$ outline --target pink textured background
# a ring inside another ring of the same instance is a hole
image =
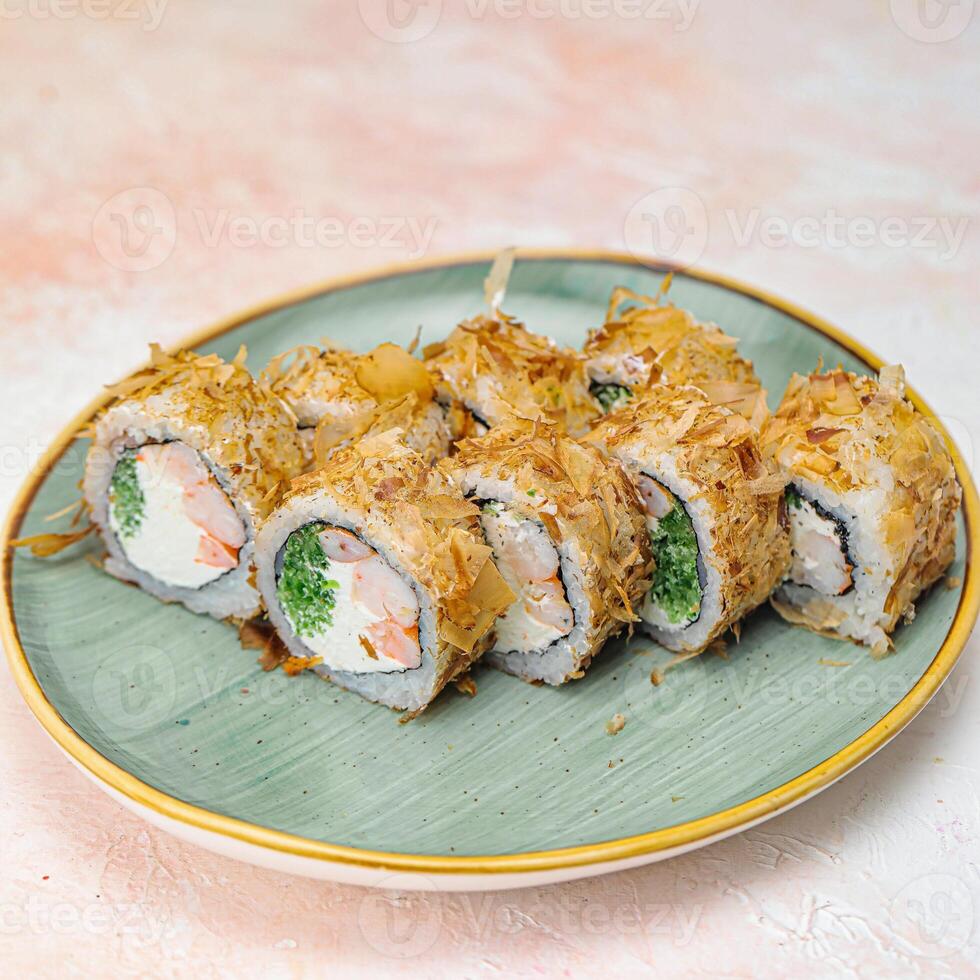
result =
[[[141,362],[147,340],[172,343],[188,331],[273,294],[325,277],[399,260],[424,249],[372,237],[369,223],[396,218],[433,231],[426,255],[506,244],[635,247],[635,204],[667,187],[684,188],[685,220],[702,263],[764,285],[840,323],[888,359],[901,360],[971,456],[980,425],[976,388],[980,183],[980,13],[950,40],[932,44],[915,25],[915,0],[771,4],[702,0],[689,23],[679,0],[538,0],[532,3],[428,0],[404,23],[425,37],[383,39],[385,1],[203,4],[172,0],[159,10],[140,0],[105,21],[93,0],[0,0],[0,506],[5,506],[44,444],[97,387]],[[7,675],[0,676],[0,966],[5,976],[183,976],[426,975],[434,977],[588,975],[780,976],[810,972],[843,976],[976,975],[980,950],[978,845],[980,710],[974,641],[945,690],[896,743],[821,797],[762,827],[664,865],[555,888],[471,896],[394,896],[279,876],[221,859],[153,831],[102,795],[65,761],[34,722]],[[338,241],[308,248],[297,236],[250,246],[220,221],[290,217],[295,211],[344,223]],[[754,212],[792,222],[838,213],[850,222],[849,245],[825,233],[781,247],[759,234],[737,235]],[[154,202],[151,248],[140,258],[136,234],[147,227],[134,203]],[[132,213],[128,256],[116,218]],[[970,18],[974,0],[964,0],[950,16]],[[153,189],[150,197],[114,197],[133,187]],[[618,16],[638,7],[667,19]],[[943,239],[939,219],[962,234]],[[899,243],[903,226],[921,240]]]

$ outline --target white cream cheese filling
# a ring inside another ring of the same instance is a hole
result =
[[[798,584],[807,586],[825,595],[836,596],[847,590],[851,583],[851,567],[843,547],[837,523],[819,513],[810,501],[800,497],[799,505],[790,504],[789,509],[791,536],[792,560],[788,579]]]
[[[324,664],[335,670],[356,673],[383,673],[402,672],[409,668],[384,655],[383,650],[372,645],[373,657],[359,639],[382,619],[352,598],[353,579],[358,563],[332,561],[326,574],[327,578],[337,583],[334,595],[335,602],[332,612],[332,625],[325,630],[302,636],[303,642],[314,655],[322,657]]]
[[[192,520],[185,503],[186,473],[182,468],[164,463],[169,444],[142,446],[136,453],[135,468],[144,503],[143,515],[136,532],[129,534],[125,533],[110,497],[109,522],[130,564],[166,584],[183,588],[198,589],[214,581],[239,564],[237,554],[222,547],[203,527]],[[183,461],[193,466],[195,475],[202,481],[216,482],[208,469],[193,450],[181,445]],[[217,549],[222,561],[216,565],[206,557]],[[227,507],[234,516],[234,509],[225,495]],[[227,522],[228,515],[223,513],[222,518]]]
[[[590,358],[587,364],[587,369],[591,380],[599,384],[613,384],[629,387],[645,383],[649,376],[650,366],[642,356],[630,353],[603,353]]]
[[[481,523],[488,543],[493,550],[498,569],[517,599],[497,621],[494,649],[501,652],[542,652],[569,633],[574,623],[572,612],[559,582],[557,592],[554,580],[557,576],[559,564],[558,555],[553,543],[542,526],[534,521],[517,516],[503,505],[493,502],[484,505],[481,514]]]

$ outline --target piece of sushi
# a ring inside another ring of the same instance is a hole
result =
[[[435,378],[437,397],[445,404],[460,403],[471,416],[470,422],[453,433],[455,439],[486,433],[488,429],[514,416],[551,421],[573,436],[583,435],[599,412],[589,393],[584,361],[577,352],[560,346],[552,339],[529,331],[517,320],[498,312],[493,317],[479,316],[458,325],[444,342],[427,346],[425,350],[426,363]]]
[[[621,467],[594,449],[562,435],[554,424],[513,419],[494,427],[487,435],[459,443],[456,454],[438,465],[480,509],[480,521],[500,571],[516,598],[497,623],[494,647],[486,657],[491,664],[527,680],[556,685],[580,677],[606,640],[635,620],[634,608],[648,589],[651,571],[650,548],[635,489]]]
[[[962,497],[951,456],[940,434],[906,397],[902,367],[884,367],[876,380],[840,370],[792,376],[780,406],[763,430],[763,451],[782,468],[789,482],[786,493],[792,538],[792,565],[772,604],[788,621],[869,646],[876,656],[890,649],[890,636],[900,618],[912,619],[915,599],[942,575],[955,556],[955,515]]]
[[[314,669],[324,677],[372,701],[415,712],[424,708],[450,680],[465,671],[486,650],[497,615],[509,605],[512,595],[498,573],[480,533],[476,506],[467,502],[452,483],[403,442],[400,430],[390,430],[337,450],[323,469],[297,479],[259,532],[257,548],[258,582],[272,623],[293,657],[316,658]]]
[[[274,357],[260,378],[290,406],[295,414],[311,467],[325,463],[333,451],[355,439],[397,427],[403,429],[407,444],[430,462],[445,456],[450,450],[450,431],[446,408],[435,401],[432,380],[422,363],[396,344],[386,343],[363,355],[329,344],[324,347],[301,346]]]
[[[652,585],[639,611],[645,628],[660,644],[677,653],[697,653],[768,598],[789,565],[789,533],[782,493],[784,479],[764,464],[756,432],[742,416],[714,404],[695,387],[656,386],[601,421],[587,439],[624,464],[637,486],[656,564]]]
[[[658,297],[644,296],[624,287],[618,287],[612,293],[604,325],[590,332],[583,349],[591,394],[604,413],[622,407],[655,384],[692,385],[706,388],[716,402],[752,400],[747,409],[739,406],[740,415],[758,411],[760,386],[751,362],[742,357],[736,349],[737,339],[726,334],[715,324],[698,322],[690,313]],[[764,408],[764,391],[760,399]]]
[[[277,492],[302,470],[303,457],[292,412],[273,394],[253,379],[244,365],[244,347],[230,364],[215,355],[199,356],[185,350],[170,356],[153,344],[151,366],[113,388],[117,399],[94,421],[83,483],[84,497],[93,523],[98,527],[108,551],[104,569],[120,579],[134,583],[161,600],[179,602],[192,611],[220,618],[246,619],[261,612],[260,596],[252,581],[255,530],[274,502]]]

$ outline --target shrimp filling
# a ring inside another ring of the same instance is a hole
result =
[[[843,595],[853,587],[853,565],[849,559],[846,530],[843,524],[818,505],[802,496],[792,484],[785,490],[790,520],[792,559],[789,575],[791,582],[809,587],[823,594],[832,596]]]
[[[171,586],[198,589],[214,581],[239,565],[239,554],[246,541],[245,527],[230,500],[198,453],[182,442],[169,442],[125,450],[115,466],[109,489],[109,523],[128,561],[138,569]]]
[[[652,585],[640,613],[645,621],[664,629],[683,628],[698,619],[703,593],[698,564],[699,552],[697,537],[690,517],[682,503],[661,484],[646,474],[641,474],[638,482],[646,513],[647,525],[656,566]]]
[[[524,653],[543,652],[556,642],[570,633],[574,625],[574,615],[561,580],[558,552],[543,526],[536,521],[519,516],[498,501],[488,501],[481,506],[481,523],[488,543],[493,550],[498,569],[517,598],[497,622],[494,650]]]
[[[398,673],[419,667],[422,659],[418,630],[420,607],[416,592],[388,562],[350,531],[315,521],[291,533],[278,558],[277,598],[296,636],[331,669],[354,673]]]

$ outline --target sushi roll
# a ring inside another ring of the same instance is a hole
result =
[[[656,384],[682,385],[725,384],[719,392],[720,399],[753,398],[752,411],[757,403],[759,384],[751,362],[740,356],[736,348],[737,340],[724,333],[716,324],[700,324],[690,313],[656,297],[644,296],[624,287],[618,287],[612,293],[604,326],[590,332],[583,349],[592,397],[602,412],[609,412],[621,407]]]
[[[220,618],[246,619],[261,612],[260,596],[253,583],[254,533],[280,491],[302,469],[303,457],[292,413],[273,393],[255,381],[244,366],[244,347],[232,363],[184,351],[169,355],[153,345],[151,366],[115,387],[116,399],[95,421],[82,485],[92,522],[98,527],[108,551],[105,570],[163,600],[182,603],[190,610]]]
[[[458,325],[444,342],[428,346],[425,350],[426,363],[435,378],[437,398],[445,404],[460,403],[471,417],[469,423],[453,433],[456,440],[470,435],[481,435],[494,426],[515,415],[525,418],[550,420],[573,436],[583,435],[598,412],[588,389],[588,380],[582,358],[574,351],[561,347],[553,339],[532,333],[516,320],[498,312],[491,317],[480,316]]]
[[[422,710],[450,680],[465,671],[487,648],[495,619],[513,597],[496,569],[480,533],[476,507],[466,501],[452,483],[403,442],[399,430],[389,430],[336,451],[325,468],[297,479],[259,532],[257,543],[258,582],[270,620],[293,657],[306,658],[318,674],[372,701],[414,712]]]
[[[767,598],[784,575],[789,562],[789,535],[782,495],[784,479],[764,465],[756,432],[742,416],[714,404],[698,388],[658,386],[606,417],[587,438],[625,466],[636,484],[656,566],[651,587],[639,610],[646,631],[663,646],[678,653],[698,653]]]
[[[274,358],[262,374],[262,379],[295,413],[310,465],[323,465],[335,449],[367,434],[382,432],[394,427],[403,428],[408,445],[430,462],[445,456],[450,449],[450,436],[446,410],[435,401],[432,380],[422,363],[396,344],[386,343],[363,355],[330,345],[324,347],[300,346]]]
[[[763,452],[784,470],[788,483],[786,494],[791,531],[792,560],[787,577],[772,602],[785,619],[815,630],[868,645],[876,656],[890,650],[890,635],[901,618],[912,619],[915,599],[942,575],[955,556],[955,515],[962,498],[951,456],[940,434],[906,397],[902,367],[884,367],[876,380],[839,370],[792,376],[780,407],[763,431]]]
[[[634,608],[649,588],[651,569],[650,548],[636,492],[619,464],[607,460],[594,447],[584,446],[558,432],[554,424],[514,419],[493,428],[487,435],[459,443],[457,454],[438,464],[479,509],[480,522],[500,572],[514,594],[514,600],[497,622],[494,646],[487,658],[492,665],[530,681],[557,685],[581,676],[606,640],[635,620]]]

